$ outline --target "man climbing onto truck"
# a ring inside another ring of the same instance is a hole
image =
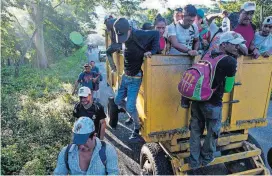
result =
[[[129,24],[128,20],[124,18],[118,18],[114,24],[114,28],[116,35],[117,43],[125,43],[124,58],[124,73],[122,76],[122,80],[115,98],[115,103],[122,108],[126,110],[131,118],[134,122],[134,130],[132,134],[129,139],[133,142],[138,142],[143,140],[139,134],[140,130],[140,126],[138,112],[136,106],[136,102],[141,83],[142,82],[143,72],[141,68],[143,62],[143,58],[151,58],[151,55],[156,54],[159,50],[159,32],[157,31],[139,30],[132,28]],[[124,99],[127,98],[127,101]]]

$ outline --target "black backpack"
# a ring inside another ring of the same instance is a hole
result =
[[[101,147],[100,152],[99,150],[99,155],[102,162],[106,169],[106,173],[107,175],[106,160],[107,162],[106,151],[106,143],[103,141],[101,141],[102,146]],[[70,169],[69,165],[68,160],[69,151],[71,147],[74,144],[69,144],[66,149],[65,151],[65,155],[64,158],[66,167],[68,171],[68,173],[70,173]]]

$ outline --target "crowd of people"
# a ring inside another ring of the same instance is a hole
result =
[[[208,165],[214,160],[214,153],[216,150],[216,140],[220,133],[222,113],[222,98],[224,93],[232,90],[237,69],[237,59],[242,55],[250,55],[255,59],[261,57],[269,57],[272,53],[272,16],[266,17],[259,31],[256,31],[256,27],[252,22],[252,18],[256,9],[256,4],[253,2],[245,2],[241,7],[237,22],[232,22],[229,18],[229,12],[225,11],[219,14],[215,14],[205,15],[204,9],[198,9],[194,6],[190,4],[182,8],[175,8],[173,15],[173,23],[167,25],[167,20],[159,14],[154,18],[154,23],[144,23],[141,29],[137,29],[125,18],[115,18],[111,15],[107,15],[104,19],[104,23],[110,36],[111,43],[106,52],[109,64],[113,74],[117,71],[112,55],[115,52],[121,51],[124,43],[124,73],[114,101],[119,107],[127,112],[129,116],[127,122],[135,125],[132,133],[129,138],[132,143],[145,141],[140,134],[141,124],[136,106],[136,102],[143,76],[142,66],[144,59],[147,59],[156,54],[175,55],[186,55],[193,56],[202,55],[202,60],[214,60],[214,77],[211,87],[215,90],[207,101],[195,101],[189,97],[182,96],[181,105],[184,108],[191,106],[190,135],[190,156],[189,164],[192,169]],[[73,114],[77,119],[74,125],[73,132],[73,142],[62,149],[59,155],[55,174],[92,174],[99,175],[112,174],[119,175],[117,154],[113,146],[103,141],[106,127],[104,107],[99,102],[100,95],[99,90],[99,83],[102,79],[101,74],[96,66],[94,61],[84,65],[84,71],[80,73],[74,87],[73,95],[75,94],[79,84],[83,86],[78,89],[79,102],[75,106]],[[202,147],[200,139],[205,127],[207,128],[207,133]],[[222,18],[222,26],[217,26],[214,21],[217,18]]]

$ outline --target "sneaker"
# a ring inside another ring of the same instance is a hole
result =
[[[133,119],[129,117],[125,122],[125,125],[131,125],[133,123]]]
[[[144,140],[139,133],[139,130],[135,130],[129,138],[129,141],[133,143],[146,142]]]
[[[215,158],[213,158],[213,159],[208,161],[204,160],[202,160],[202,166],[205,166],[203,167],[207,166],[215,160]]]

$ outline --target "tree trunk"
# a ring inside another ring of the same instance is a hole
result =
[[[40,25],[42,26],[37,29],[37,32],[34,38],[34,41],[37,52],[37,59],[38,67],[41,68],[47,68],[48,66],[48,62],[47,57],[45,51],[44,44],[43,29],[43,25]]]
[[[11,60],[12,59],[8,58],[7,63],[8,66],[11,66]]]
[[[34,37],[34,43],[36,48],[37,58],[37,66],[40,68],[47,68],[48,66],[48,60],[45,51],[44,44],[43,27],[43,21],[44,7],[43,1],[42,1],[37,4],[34,4],[33,6],[34,12],[33,17],[35,22],[35,26],[37,30]]]
[[[15,64],[15,71],[14,75],[15,77],[19,77],[19,65],[20,61],[17,61]]]

